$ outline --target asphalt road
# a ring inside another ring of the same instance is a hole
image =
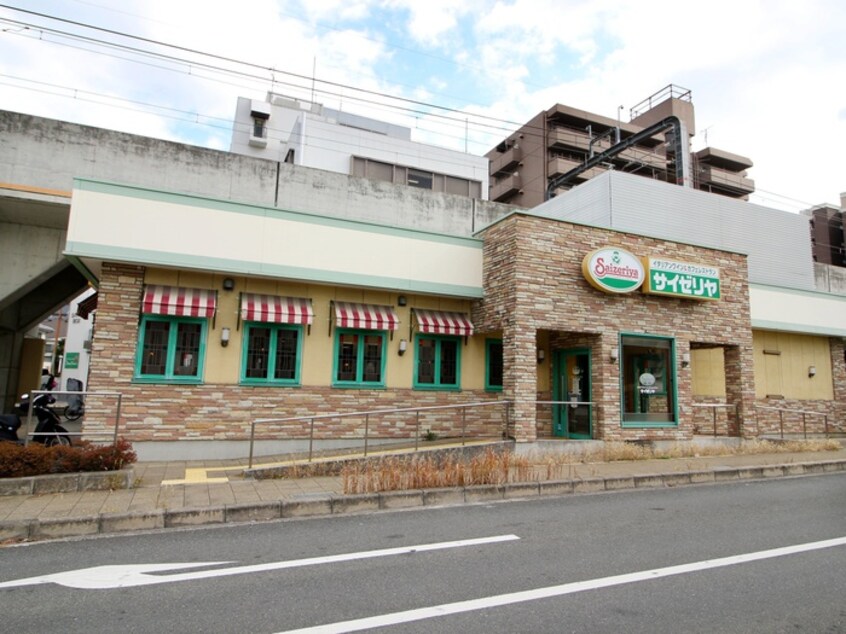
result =
[[[351,631],[430,632],[846,632],[846,474],[721,485],[634,491],[435,509],[416,510],[32,544],[0,549],[1,631],[13,632],[277,632],[341,623],[319,631]],[[191,568],[145,572],[127,565],[191,564]],[[111,568],[55,576],[59,573],[102,566]]]

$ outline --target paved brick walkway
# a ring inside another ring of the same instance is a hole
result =
[[[539,481],[500,486],[363,495],[344,495],[341,477],[313,477],[298,479],[245,479],[243,461],[173,462],[147,462],[134,465],[135,487],[123,490],[0,496],[0,542],[5,542],[203,524],[368,511],[405,506],[463,503],[533,496],[690,484],[846,471],[846,448],[837,451],[704,457],[579,464],[561,469],[554,482]]]

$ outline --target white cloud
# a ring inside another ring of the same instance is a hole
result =
[[[260,98],[269,90],[309,98],[315,66],[318,79],[345,85],[331,89],[316,81],[318,101],[417,126],[428,141],[464,149],[464,127],[357,102],[356,87],[466,108],[472,152],[483,152],[508,132],[491,124],[487,131],[468,114],[472,112],[521,123],[559,102],[612,117],[667,84],[676,83],[693,90],[700,146],[707,128],[709,144],[748,156],[756,163],[751,174],[760,189],[812,203],[833,199],[845,188],[838,150],[846,144],[846,93],[841,78],[846,76],[846,6],[836,0],[767,0],[694,2],[613,0],[434,0],[243,0],[236,6],[188,0],[129,0],[110,9],[94,2],[31,0],[31,9],[255,64],[251,67],[170,50],[169,54],[192,59],[194,64],[122,60],[126,53],[86,53],[0,29],[0,74],[44,82],[40,86],[0,76],[0,108],[226,148],[237,96]],[[84,91],[121,98],[120,107],[96,105]],[[254,75],[224,74],[199,67],[201,60]],[[0,8],[0,17],[45,23],[49,21]],[[127,103],[132,100],[172,108],[166,117],[159,108]],[[201,121],[189,129],[183,119]]]

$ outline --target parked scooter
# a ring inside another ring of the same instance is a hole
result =
[[[35,396],[30,404],[28,394],[22,395],[18,408],[21,414],[28,414],[30,407],[37,422],[32,439],[47,446],[62,445],[72,445],[68,430],[62,426],[58,414],[49,406],[57,400],[50,393],[43,393]]]
[[[0,441],[14,442],[18,444],[24,444],[17,436],[17,431],[21,425],[21,420],[18,414],[5,414],[0,416]]]

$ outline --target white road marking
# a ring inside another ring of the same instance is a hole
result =
[[[227,576],[365,559],[498,543],[520,539],[515,535],[501,535],[489,537],[409,546],[303,559],[211,570],[204,570],[168,575],[155,575],[150,573],[189,568],[196,568],[228,564],[232,562],[211,562],[123,565],[108,565],[39,576],[0,583],[0,588],[9,588],[46,583],[54,583],[68,587],[82,589],[102,589],[121,588]]]
[[[714,559],[566,584],[429,607],[287,631],[277,634],[337,634],[393,625],[443,616],[468,612],[575,593],[711,569],[846,545],[846,537],[833,539]]]

